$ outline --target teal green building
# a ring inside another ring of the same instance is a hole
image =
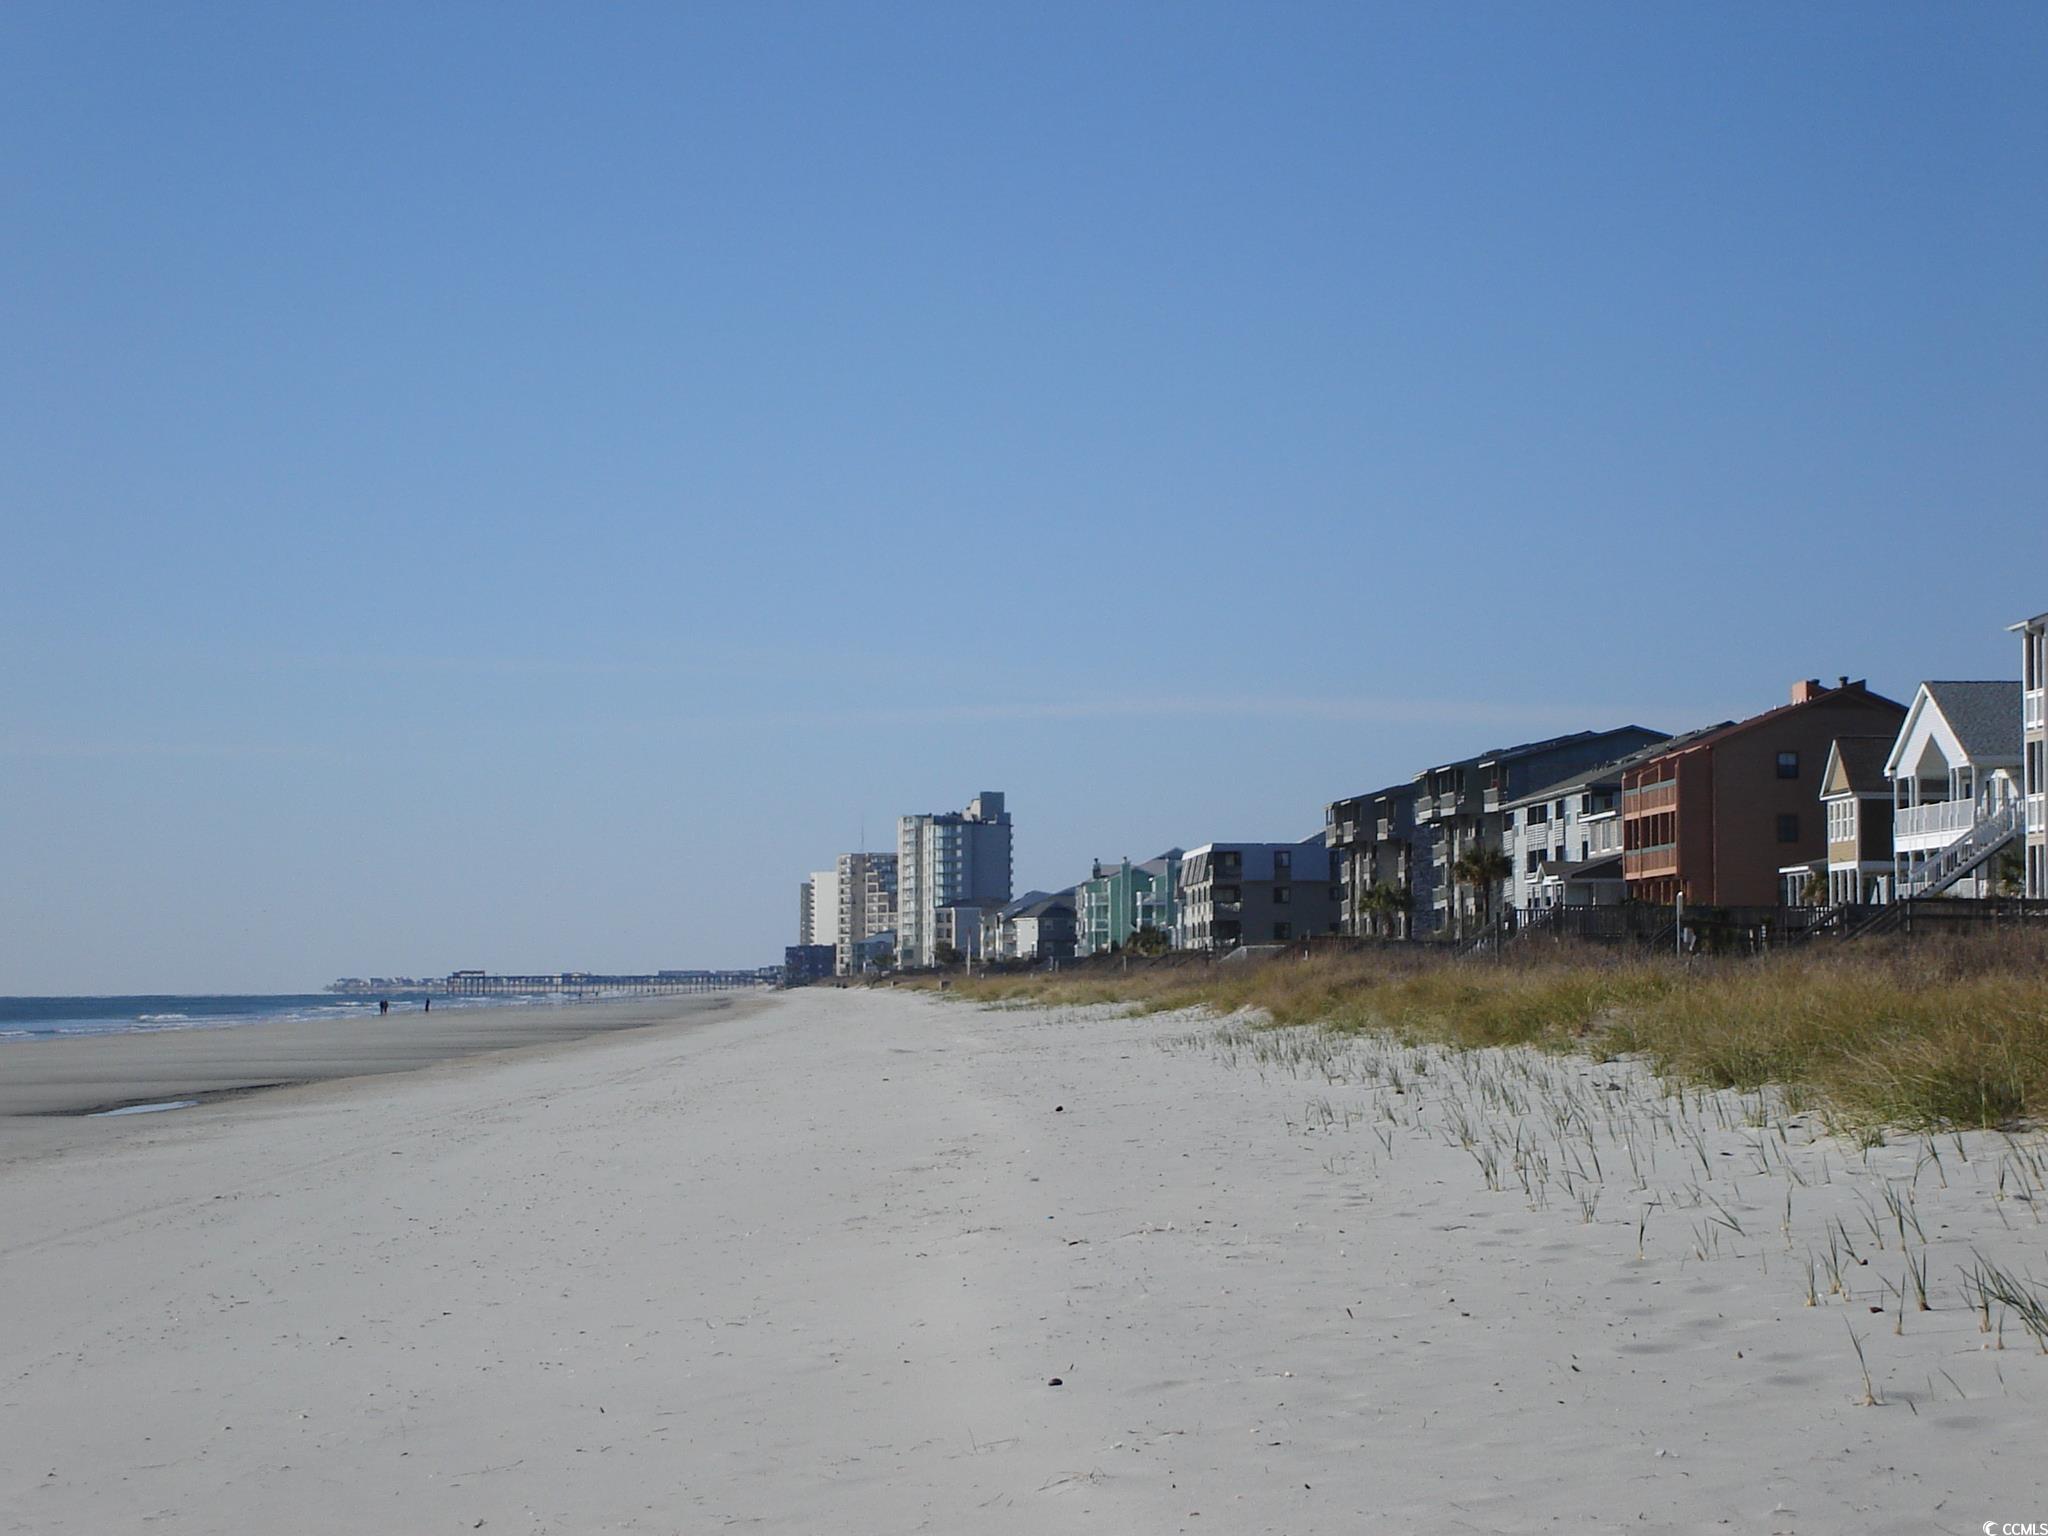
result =
[[[1089,879],[1078,884],[1074,892],[1077,957],[1109,952],[1122,947],[1139,928],[1150,926],[1160,931],[1170,942],[1178,914],[1178,887],[1182,850],[1173,849],[1158,857],[1134,865],[1128,858],[1111,867],[1097,862]]]

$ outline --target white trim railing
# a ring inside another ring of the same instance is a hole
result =
[[[1894,832],[1898,838],[1935,835],[1959,836],[1969,831],[1977,820],[1975,801],[1960,799],[1902,808],[1897,811]]]

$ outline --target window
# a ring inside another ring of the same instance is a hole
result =
[[[1274,878],[1283,880],[1291,875],[1291,852],[1285,851],[1275,851],[1273,856]]]
[[[1834,842],[1846,842],[1856,837],[1856,802],[1852,799],[1845,797],[1828,803],[1827,813],[1829,841]]]
[[[1287,904],[1291,902],[1291,887],[1282,886],[1274,889],[1272,893],[1272,899],[1275,904]]]
[[[1776,756],[1776,774],[1779,779],[1796,780],[1800,775],[1800,760],[1799,753],[1795,751],[1781,751]]]
[[[1547,803],[1529,806],[1527,813],[1527,825],[1534,826],[1546,824],[1549,818],[1550,809]]]
[[[1291,940],[1291,924],[1284,922],[1276,922],[1273,926],[1273,936],[1276,941],[1286,941]]]
[[[1780,814],[1777,818],[1777,841],[1782,844],[1798,843],[1800,837],[1800,817],[1796,814]]]

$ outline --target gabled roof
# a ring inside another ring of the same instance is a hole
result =
[[[1951,728],[1961,746],[1973,761],[2019,758],[2021,750],[2022,686],[2018,680],[1990,681],[1927,681],[1922,686]]]
[[[1934,750],[1953,768],[1967,764],[1980,769],[2017,765],[2022,754],[2021,687],[2017,681],[1975,682],[1923,681],[1889,751],[1884,769],[1889,778],[1915,776],[1927,751]]]
[[[2048,628],[2048,611],[2007,627],[2010,632],[2020,632],[2043,628]]]
[[[1847,792],[1862,793],[1889,793],[1890,787],[1885,768],[1895,738],[1872,736],[1837,737],[1831,746],[1828,761],[1822,776],[1822,794]],[[1839,768],[1843,789],[1836,792],[1834,785]]]

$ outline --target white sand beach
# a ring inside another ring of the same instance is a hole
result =
[[[1974,1258],[2048,1280],[2039,1144],[1983,1134],[1859,1150],[1729,1094],[1674,1107],[1622,1065],[1250,1042],[1194,1017],[979,1008],[918,995],[821,990],[688,1022],[116,1119],[47,1121],[0,1163],[0,1532],[1244,1532],[1625,1530],[1926,1533],[2047,1517],[2048,1360],[2018,1322],[1984,1334],[1958,1279]],[[1910,1298],[1908,1252],[1925,1259],[1932,1311]],[[1807,1305],[1808,1252],[1819,1252],[1818,1305]],[[1829,1233],[1849,1296],[1831,1292]]]

